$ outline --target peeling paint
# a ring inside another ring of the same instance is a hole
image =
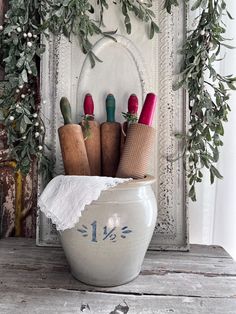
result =
[[[16,171],[16,162],[9,160],[9,155],[3,139],[1,138],[5,136],[3,130],[0,134],[0,184],[2,189],[0,217],[0,237],[18,236],[35,237],[35,219],[37,185],[36,187],[37,181],[36,167],[35,163],[32,164],[32,168],[29,175],[25,177],[18,171]]]

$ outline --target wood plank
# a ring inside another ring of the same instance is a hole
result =
[[[44,314],[69,313],[94,313],[107,314],[112,312],[118,304],[125,306],[124,300],[129,308],[128,314],[165,314],[169,313],[182,314],[213,314],[235,314],[236,304],[236,299],[198,298],[185,297],[143,296],[136,296],[121,294],[113,294],[86,292],[79,292],[62,290],[40,289],[26,289],[0,289],[0,314],[40,313]],[[88,308],[82,311],[83,305],[86,306],[88,303],[90,310]]]
[[[236,298],[236,276],[222,276],[212,277],[208,275],[174,273],[154,274],[141,275],[135,280],[125,285],[112,288],[98,288],[86,285],[74,279],[71,274],[62,267],[58,266],[59,267],[52,266],[51,268],[35,267],[27,265],[16,265],[15,267],[6,265],[2,265],[0,269],[0,287],[15,287],[38,288],[65,289],[78,291],[88,291],[113,292],[137,294],[157,295],[186,296],[215,297],[221,298],[228,297]]]
[[[180,251],[159,251],[163,256],[168,255],[171,253],[171,255],[176,256],[186,256],[186,255],[198,257],[202,258],[207,257],[211,258],[220,257],[228,258],[232,259],[232,258],[221,246],[213,245],[206,245],[190,244],[190,249],[188,252]],[[148,252],[153,252],[153,253],[157,252],[152,250]]]
[[[232,259],[232,258],[222,247],[213,245],[201,245],[193,244],[195,245],[190,245],[190,251],[188,252],[172,251],[171,252],[167,251],[154,251],[152,250],[148,252],[151,254],[159,254],[163,256],[185,256],[183,257],[190,256],[197,256],[201,258],[207,257],[212,258],[219,257]],[[5,239],[1,239],[0,242],[0,249],[16,249],[26,247],[30,249],[36,247],[35,241],[35,239],[21,238],[16,238],[12,237],[12,238]],[[61,250],[61,248],[55,247],[37,247],[40,250],[52,250],[54,251]]]
[[[67,263],[62,248],[54,248],[36,247],[32,239],[9,239],[0,241],[0,314],[21,313],[80,313],[82,304],[89,304],[91,310],[84,313],[111,313],[119,303],[125,300],[129,306],[129,313],[169,313],[173,312],[178,314],[200,313],[213,314],[236,314],[236,278],[235,263],[221,247],[203,247],[202,254],[199,246],[194,246],[190,253],[176,252],[148,252],[145,259],[140,276],[134,281],[120,287],[106,288],[92,287],[79,282],[70,275]]]
[[[212,275],[236,275],[236,263],[230,258],[226,258],[222,257],[218,258],[208,257],[198,257],[189,253],[175,252],[170,252],[167,254],[162,254],[165,252],[147,252],[142,269],[142,274],[162,274],[170,272],[189,273]],[[32,240],[23,240],[19,240],[18,243],[23,245],[16,245],[17,241],[0,241],[0,265],[30,265],[33,267],[40,267],[45,268],[54,266],[55,267],[59,266],[64,267],[65,271],[69,269],[63,252],[61,248],[36,247],[32,242]],[[4,244],[9,243],[9,248]]]
[[[157,254],[150,254],[149,251],[146,255],[142,268],[142,274],[150,273],[154,273],[153,274],[162,272],[163,273],[174,272],[183,273],[202,274],[211,276],[216,275],[236,275],[236,263],[231,259],[206,257],[205,258],[201,258],[194,256],[183,255],[179,256]]]
[[[0,287],[14,287],[65,289],[79,291],[94,291],[133,294],[185,296],[200,297],[235,298],[236,294],[236,279],[235,264],[231,258],[220,257],[215,258],[211,252],[211,258],[207,254],[201,258],[191,254],[179,252],[164,254],[161,252],[148,252],[144,262],[140,276],[134,281],[124,286],[112,288],[97,288],[85,285],[76,280],[70,275],[68,266],[61,248],[53,248],[35,247],[33,240],[21,239],[7,239],[0,242]],[[217,249],[221,252],[225,250]]]

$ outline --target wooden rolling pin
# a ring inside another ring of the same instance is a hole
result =
[[[123,151],[126,138],[126,137],[128,129],[130,123],[134,123],[137,122],[138,118],[137,119],[138,105],[138,99],[136,95],[134,94],[133,94],[129,97],[128,104],[128,112],[126,113],[122,112],[123,117],[127,120],[123,123],[122,127],[121,138],[120,150],[120,154],[121,156]]]
[[[157,98],[155,94],[149,93],[146,97],[145,102],[142,109],[138,123],[131,124],[128,130],[127,137],[124,147],[123,154],[122,154],[117,172],[117,177],[125,178],[142,179],[146,174],[151,154],[155,141],[155,129],[151,127],[155,111]]]
[[[115,99],[113,95],[109,94],[106,99],[106,103],[107,121],[101,124],[101,136],[102,158],[102,172],[103,176],[115,177],[118,166],[120,157],[120,148],[121,126],[119,122],[115,122]]]
[[[90,175],[90,170],[83,135],[82,130],[80,125],[74,124],[72,122],[71,113],[71,109],[70,104],[67,98],[63,97],[60,102],[60,106],[61,110],[64,120],[65,125],[59,128],[58,131],[61,149],[64,166],[66,176],[67,175]]]
[[[100,128],[100,124],[96,121],[94,119],[94,103],[91,95],[88,93],[85,97],[84,102],[84,117],[81,124],[82,126],[83,135],[85,140],[85,144],[88,158],[90,169],[90,174],[93,176],[101,176],[101,147]]]

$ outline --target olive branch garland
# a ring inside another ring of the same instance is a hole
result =
[[[70,40],[72,35],[77,36],[81,47],[82,51],[89,56],[92,67],[95,66],[95,61],[102,62],[92,51],[93,46],[91,41],[92,35],[101,35],[109,37],[115,40],[112,36],[115,32],[103,32],[102,27],[103,9],[109,9],[106,0],[97,0],[97,4],[102,8],[100,16],[100,22],[95,20],[94,15],[95,9],[88,0],[46,0],[42,1],[38,0],[9,0],[8,4],[9,8],[5,16],[4,24],[0,26],[0,58],[5,69],[5,80],[3,83],[3,92],[0,96],[0,121],[4,123],[8,138],[8,144],[10,149],[11,157],[15,159],[17,163],[17,169],[20,169],[25,176],[29,171],[32,160],[36,157],[39,162],[42,171],[45,177],[51,177],[53,170],[53,161],[49,158],[50,154],[49,148],[45,145],[45,127],[40,114],[41,99],[35,90],[38,89],[37,79],[39,72],[39,59],[45,51],[45,46],[39,41],[42,35],[48,37],[49,31],[56,35],[64,35]],[[150,9],[152,1],[148,0],[144,3],[138,1],[120,0],[116,3],[120,6],[125,17],[125,23],[127,32],[131,33],[131,24],[127,23],[129,19],[129,12],[133,12],[139,19],[145,23],[150,23],[150,33],[149,37],[153,37],[154,33],[158,31],[158,27],[153,20],[154,16]],[[44,107],[48,104],[43,103]]]
[[[4,24],[0,26],[0,47],[2,63],[5,69],[5,77],[3,93],[0,97],[0,120],[4,123],[8,137],[8,143],[12,156],[17,162],[17,166],[25,175],[29,172],[31,161],[36,157],[40,162],[41,170],[44,170],[45,176],[52,175],[53,163],[49,156],[50,152],[45,144],[45,127],[40,115],[41,100],[38,94],[38,80],[39,59],[45,51],[45,46],[39,41],[42,35],[48,37],[49,31],[56,35],[64,35],[70,40],[72,35],[78,38],[82,51],[89,56],[92,68],[96,62],[103,62],[93,53],[92,36],[96,35],[107,36],[115,40],[112,35],[116,32],[103,32],[104,23],[103,14],[110,6],[107,0],[96,0],[96,6],[91,4],[89,0],[9,0],[9,9],[6,14]],[[228,91],[235,88],[234,84],[235,78],[231,76],[222,76],[216,72],[213,66],[221,51],[221,46],[232,48],[224,43],[225,26],[222,21],[222,16],[226,14],[232,18],[226,7],[225,0],[196,0],[192,7],[193,11],[200,8],[201,13],[197,20],[197,27],[190,32],[182,49],[183,59],[183,68],[180,81],[173,87],[177,89],[182,87],[186,89],[189,95],[190,125],[189,132],[185,135],[175,135],[186,143],[184,152],[187,162],[186,170],[190,185],[189,197],[196,201],[195,183],[203,181],[201,168],[209,168],[212,184],[215,177],[222,178],[219,172],[214,165],[219,159],[219,146],[223,145],[221,138],[224,131],[222,122],[227,121],[227,116],[230,109],[227,103],[229,98]],[[158,26],[154,21],[155,15],[152,10],[152,0],[115,0],[114,4],[120,7],[127,33],[131,34],[132,30],[130,15],[134,15],[142,22],[149,25],[148,36],[151,40],[154,35],[160,31]],[[174,6],[178,6],[178,0],[166,0],[163,8],[170,14]],[[94,12],[98,9],[101,17],[98,21],[94,18]],[[205,79],[209,72],[209,80]]]
[[[197,182],[202,182],[203,174],[202,169],[205,168],[209,170],[210,176],[210,182],[214,184],[215,178],[223,178],[215,166],[219,158],[219,147],[223,145],[221,137],[224,135],[224,128],[223,124],[227,119],[230,108],[228,104],[229,96],[229,90],[236,90],[234,83],[236,78],[231,75],[223,76],[216,72],[213,66],[215,62],[220,61],[220,54],[222,46],[230,49],[233,48],[224,42],[228,40],[223,36],[226,31],[225,25],[222,21],[222,16],[227,15],[231,20],[232,18],[226,8],[226,4],[224,0],[196,0],[192,6],[191,10],[201,9],[202,11],[199,17],[196,18],[197,26],[188,36],[181,52],[183,56],[183,66],[180,81],[173,85],[174,89],[178,89],[182,87],[188,92],[189,100],[189,110],[190,114],[189,129],[186,135],[176,134],[176,137],[184,141],[184,157],[185,166],[190,187],[189,192],[189,197],[196,202],[196,193],[195,186]],[[169,12],[173,5],[178,5],[178,1],[167,0],[165,5]]]

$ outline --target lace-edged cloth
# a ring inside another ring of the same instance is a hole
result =
[[[73,228],[77,222],[78,223],[85,206],[91,204],[93,201],[98,199],[102,191],[104,191],[119,184],[132,180],[133,179],[125,179],[108,177],[90,176],[68,176],[60,175],[51,180],[44,190],[39,199],[38,202],[40,209],[46,216],[52,220],[52,223],[56,225],[57,230],[62,231]]]

